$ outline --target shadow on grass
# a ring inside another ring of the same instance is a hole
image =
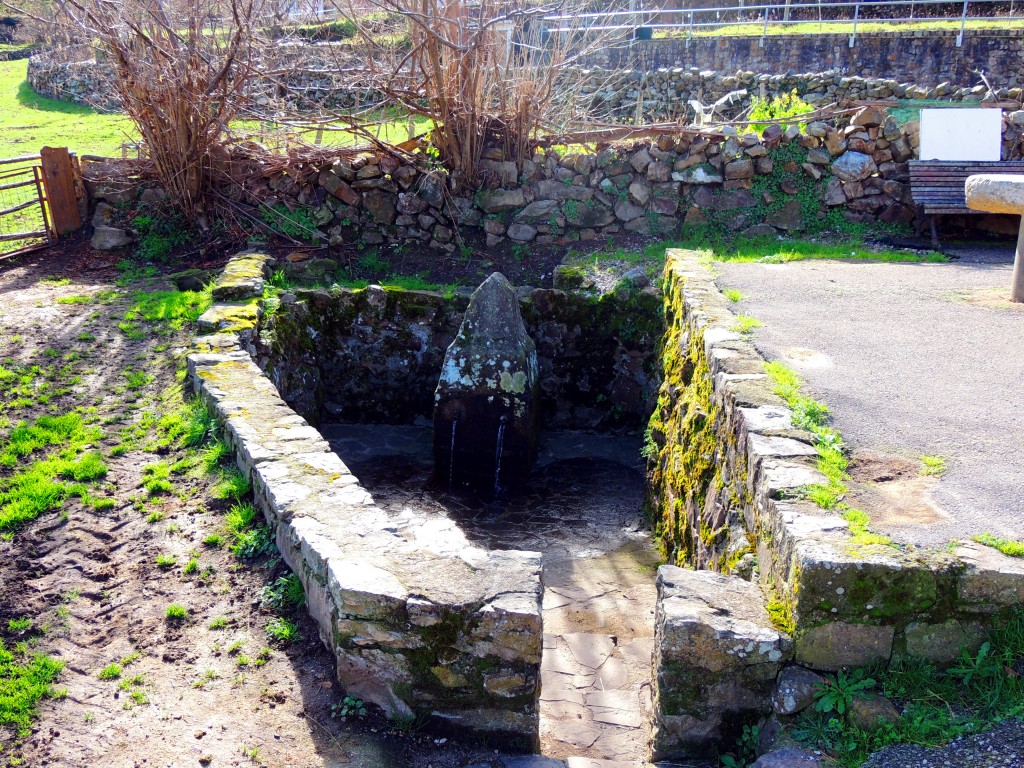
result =
[[[16,97],[19,104],[25,107],[42,111],[76,115],[92,115],[101,113],[94,108],[71,102],[63,101],[46,97],[37,93],[32,89],[27,80],[23,80],[18,86]]]

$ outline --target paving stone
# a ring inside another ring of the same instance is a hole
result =
[[[593,670],[598,669],[607,659],[615,649],[615,643],[610,636],[585,633],[566,633],[561,638],[566,642],[575,660],[583,666]]]
[[[593,717],[596,722],[605,723],[618,726],[633,728],[639,728],[642,724],[643,720],[639,712],[632,712],[613,710],[603,710],[595,712]]]
[[[503,757],[499,758],[503,768],[565,768],[565,762],[552,758],[539,755],[522,755],[518,756]]]
[[[636,691],[624,690],[612,690],[610,691],[596,691],[585,695],[587,706],[626,711],[635,711],[639,709],[639,700]]]
[[[607,659],[597,672],[597,685],[605,690],[622,688],[628,684],[629,680],[629,668],[625,662],[613,656]]]

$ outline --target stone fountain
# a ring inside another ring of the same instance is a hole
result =
[[[481,493],[496,495],[522,484],[537,453],[538,435],[539,376],[535,344],[525,330],[515,289],[503,275],[495,272],[481,284],[473,294],[457,336],[447,350],[435,397],[433,424],[433,447],[436,483],[454,488],[470,488]]]

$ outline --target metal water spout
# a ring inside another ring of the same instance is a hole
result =
[[[435,478],[448,478],[450,487],[468,487],[483,493],[498,493],[522,484],[537,453],[538,429],[539,381],[536,349],[524,326],[515,289],[503,275],[495,272],[474,292],[457,336],[447,350],[435,395],[434,438]]]

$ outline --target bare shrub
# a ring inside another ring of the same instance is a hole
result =
[[[32,14],[35,19],[74,30],[79,39],[94,40],[104,50],[114,70],[114,87],[145,142],[156,176],[169,195],[170,203],[201,228],[205,228],[213,167],[223,155],[222,145],[230,124],[239,115],[246,101],[249,82],[255,75],[259,30],[258,20],[263,17],[263,0],[126,0],[117,3],[106,0],[54,0],[55,13],[48,19]]]
[[[576,63],[607,42],[607,35],[582,35],[582,29],[549,34],[543,17],[557,14],[572,17],[573,4],[539,5],[493,0],[471,3],[461,0],[367,0],[378,9],[405,18],[409,28],[408,40],[383,42],[360,22],[360,14],[350,7],[347,13],[359,30],[367,51],[366,66],[376,87],[410,114],[424,116],[434,122],[430,142],[457,183],[475,179],[485,147],[497,146],[503,149],[505,158],[521,163],[539,134],[563,131],[577,116],[580,79],[569,74]]]

